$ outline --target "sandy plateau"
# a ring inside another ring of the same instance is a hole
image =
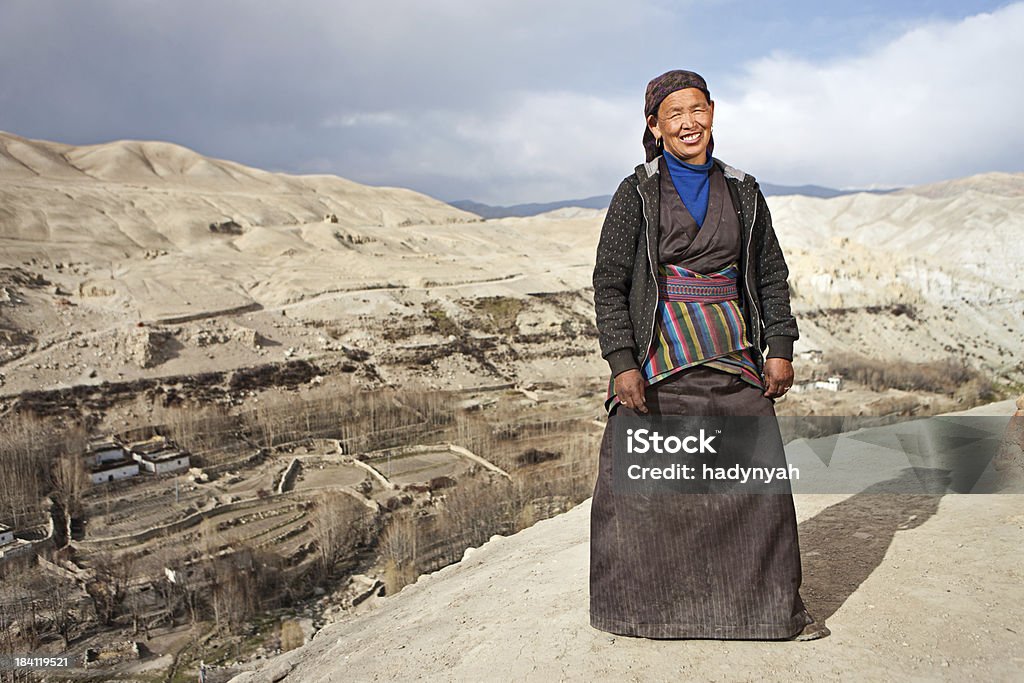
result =
[[[365,384],[456,386],[600,379],[606,371],[596,345],[590,281],[603,212],[567,209],[536,217],[485,220],[409,190],[363,186],[337,177],[275,174],[204,156],[170,143],[122,141],[79,148],[0,133],[0,394],[7,404],[22,392],[232,369],[305,358],[327,373],[343,366]],[[794,306],[802,327],[797,353],[848,354],[894,363],[961,360],[998,384],[1023,381],[1019,342],[1024,332],[1024,280],[1013,276],[1024,261],[1019,235],[1024,227],[1024,175],[991,174],[887,195],[854,195],[825,200],[798,196],[770,199],[777,231],[791,263]],[[822,374],[826,370],[805,362],[797,372]],[[841,409],[830,396],[816,411]]]

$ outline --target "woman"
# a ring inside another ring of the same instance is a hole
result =
[[[646,90],[644,146],[647,160],[621,183],[610,204],[602,230],[593,278],[596,314],[601,351],[612,371],[606,407],[610,416],[601,447],[599,474],[592,502],[590,606],[592,626],[613,633],[654,638],[815,639],[829,634],[806,610],[799,594],[801,571],[793,496],[743,493],[643,496],[612,491],[613,425],[618,418],[646,415],[774,416],[774,403],[793,383],[792,349],[799,332],[790,310],[787,267],[772,227],[768,206],[754,178],[712,157],[714,104],[702,76],[676,69],[651,80]]]

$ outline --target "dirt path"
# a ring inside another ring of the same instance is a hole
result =
[[[352,289],[335,290],[316,293],[298,300],[283,304],[267,307],[261,310],[271,313],[300,308],[305,306],[362,294],[380,292],[396,292],[427,291],[451,289],[457,289],[463,287],[475,287],[490,284],[504,284],[518,281],[537,274],[514,273],[509,275],[475,280],[469,280],[426,286],[412,286],[408,285],[390,286],[381,286]],[[543,273],[550,273],[550,270],[544,270]]]

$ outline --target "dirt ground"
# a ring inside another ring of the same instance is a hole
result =
[[[236,677],[235,682],[273,681],[506,680],[663,680],[744,681],[779,680],[937,680],[1024,681],[1024,629],[1018,611],[1024,600],[1024,496],[951,494],[940,496],[876,494],[834,495],[796,495],[804,573],[802,594],[814,616],[825,619],[833,635],[820,641],[794,642],[648,640],[616,636],[591,628],[588,617],[589,529],[590,501],[510,537],[496,537],[455,564],[422,578],[369,611],[325,628],[307,646],[269,661],[261,670]],[[970,412],[1011,415],[1012,401]]]

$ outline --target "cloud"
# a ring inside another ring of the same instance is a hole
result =
[[[647,78],[673,67],[695,68],[707,77],[716,100],[716,153],[768,182],[852,186],[905,184],[996,169],[1020,169],[1022,129],[1015,120],[1022,98],[1015,69],[1021,62],[1022,4],[962,20],[915,24],[914,12],[889,2],[881,11],[839,3],[802,7],[743,2],[741,12],[716,0],[617,2],[610,0],[482,2],[396,0],[385,5],[369,0],[298,0],[285,4],[197,0],[93,0],[89,3],[37,0],[0,4],[0,129],[80,145],[125,138],[169,140],[209,155],[281,172],[329,172],[367,183],[406,186],[446,199],[468,198],[504,204],[611,193],[641,159],[642,99]],[[778,44],[798,46],[799,52],[763,54]]]
[[[1019,120],[1024,104],[1020,65],[1024,63],[1024,4],[1020,3],[958,21],[937,21],[919,25],[887,43],[860,55],[816,63],[787,54],[774,54],[748,64],[741,75],[730,81],[716,104],[716,152],[732,163],[772,182],[864,187],[914,184],[993,170],[1019,171],[1024,153],[1024,130]]]
[[[395,112],[383,111],[375,112],[362,112],[329,116],[322,121],[321,125],[328,128],[344,128],[360,126],[376,126],[407,125],[406,118]]]
[[[716,98],[716,154],[766,181],[784,184],[811,183],[839,187],[886,187],[915,184],[994,170],[1020,170],[1024,151],[1024,129],[1017,120],[1024,107],[1024,89],[1016,87],[1019,65],[1024,63],[1024,2],[956,21],[931,21],[909,29],[858,54],[816,62],[779,52],[744,64],[735,77],[711,85]],[[541,201],[613,192],[620,179],[642,160],[640,97],[618,97],[569,91],[510,91],[503,101],[482,103],[469,111],[435,111],[429,130],[442,133],[429,145],[408,144],[407,160],[424,158],[419,152],[429,150],[432,166],[448,186],[464,187],[477,199],[494,202]],[[432,181],[425,176],[416,182],[429,186]]]
[[[390,184],[406,184],[447,199],[470,198],[495,203],[509,203],[552,200],[610,193],[637,162],[643,123],[641,105],[634,101],[566,91],[508,91],[472,108],[429,108],[414,112],[384,111],[345,112],[326,117],[320,124],[330,130],[332,148],[345,149],[346,164],[358,166],[367,179]],[[322,158],[315,168],[323,171]],[[463,194],[453,196],[452,187]]]
[[[370,0],[296,0],[286,6],[227,0],[136,1],[98,0],[87,3],[38,0],[0,5],[0,128],[23,135],[85,145],[122,138],[158,139],[177,142],[203,153],[273,170],[335,173],[364,182],[405,185],[448,198],[471,196],[498,201],[523,201],[585,185],[569,169],[564,153],[546,155],[540,147],[557,148],[550,113],[541,113],[544,103],[575,109],[558,93],[566,89],[605,94],[627,80],[620,55],[632,53],[636,35],[666,13],[655,5],[633,7],[609,0],[585,0],[476,3],[459,0],[374,2]],[[606,118],[596,95],[580,94],[577,99]],[[529,168],[523,154],[533,147],[538,168]]]

